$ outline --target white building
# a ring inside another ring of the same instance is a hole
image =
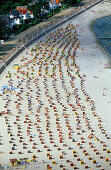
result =
[[[33,12],[29,11],[27,12],[29,12],[29,16],[30,18],[34,18]]]
[[[11,10],[10,13],[10,26],[13,27],[15,25],[20,25],[21,23],[21,17],[20,13],[16,10]]]

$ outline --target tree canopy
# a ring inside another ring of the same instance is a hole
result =
[[[28,6],[28,9],[32,11],[33,11],[35,17],[38,18],[39,18],[41,14],[41,10],[43,7],[48,8],[49,4],[49,3],[43,0],[39,0],[34,4],[33,4],[30,6]]]
[[[65,4],[69,5],[73,5],[81,1],[82,0],[63,0],[62,3]]]

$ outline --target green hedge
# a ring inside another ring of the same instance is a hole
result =
[[[35,20],[30,24],[30,26],[34,26],[35,25],[39,23],[37,22],[39,21]]]
[[[30,25],[28,24],[21,24],[17,30],[16,28],[14,32],[15,34],[16,35],[24,31],[30,27]]]

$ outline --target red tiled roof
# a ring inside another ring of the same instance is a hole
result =
[[[26,14],[28,10],[27,11],[27,7],[23,6],[20,6],[16,7],[16,9],[19,13],[24,14]]]
[[[25,10],[21,11],[23,10],[19,11],[21,14],[26,14],[28,12]]]
[[[59,4],[59,1],[63,1],[61,0],[56,0],[56,3]],[[54,2],[54,0],[50,0],[53,2]]]
[[[16,9],[19,13],[24,14],[26,14],[28,10],[27,11],[27,7],[23,6],[20,6],[16,7]],[[31,14],[33,14],[33,12],[31,11],[28,12]]]
[[[17,162],[19,160],[15,159],[10,159],[10,162]]]
[[[23,10],[21,11],[26,10],[27,10],[27,7],[25,6],[20,6],[16,7],[16,10],[20,11]]]

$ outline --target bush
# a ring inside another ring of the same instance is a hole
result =
[[[22,24],[18,26],[16,26],[18,25],[14,26],[14,31],[15,35],[16,35],[24,31],[30,27],[30,25],[28,24]]]
[[[29,25],[32,26],[33,26],[37,24],[39,22],[37,20],[33,20],[31,24]]]
[[[20,31],[22,32],[31,26],[28,25],[30,24],[24,24],[22,25],[21,26]]]
[[[55,12],[55,13],[59,13],[60,12],[60,8],[57,8]]]
[[[47,16],[48,18],[52,16],[53,14],[50,12]]]

